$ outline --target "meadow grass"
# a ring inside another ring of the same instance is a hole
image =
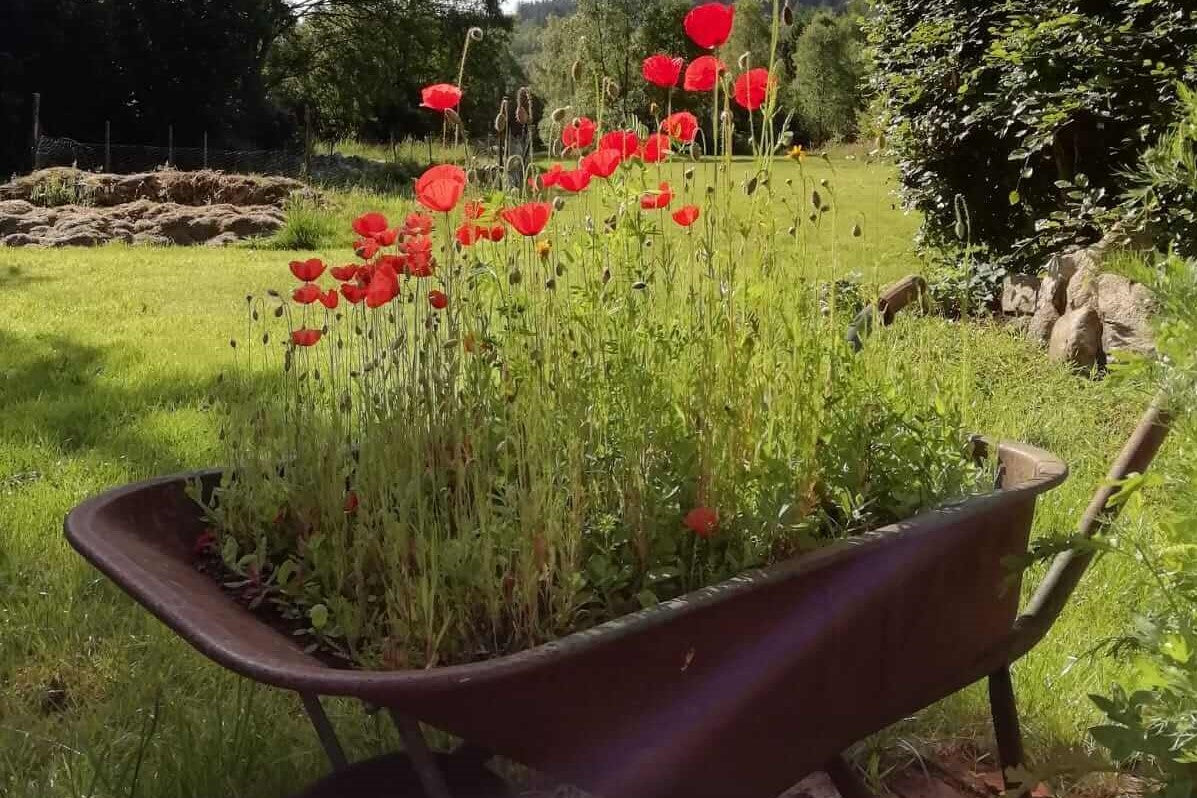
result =
[[[215,464],[219,418],[212,410],[217,376],[230,365],[229,338],[243,334],[247,292],[292,286],[284,264],[296,254],[247,249],[168,249],[113,246],[90,250],[0,250],[0,512],[0,794],[15,796],[274,796],[288,793],[326,770],[321,753],[294,696],[251,686],[201,658],[72,553],[60,534],[63,515],[80,500],[111,486],[158,474]],[[1040,351],[999,327],[909,318],[879,339],[873,356],[900,357],[925,373],[952,374],[971,388],[966,420],[977,432],[1034,443],[1061,455],[1074,469],[1069,483],[1045,498],[1036,524],[1039,535],[1070,530],[1146,400],[1140,387],[1111,381],[1093,382],[1047,362]],[[1123,628],[1145,590],[1140,578],[1109,560],[1095,567],[1051,637],[1015,669],[1032,753],[1084,745],[1083,729],[1096,717],[1086,697],[1119,672],[1117,662],[1085,653]],[[807,177],[832,180],[836,209],[808,239],[804,270],[813,279],[858,272],[869,282],[883,283],[918,268],[908,243],[916,221],[890,209],[889,169],[875,163],[806,161]],[[981,690],[970,690],[887,732],[879,741],[988,737]],[[392,749],[396,738],[380,716],[365,716],[354,702],[331,702],[334,719],[356,756]],[[342,223],[369,206],[399,217],[408,207],[403,201],[356,194],[334,196],[334,214]],[[1146,527],[1150,513],[1135,506],[1122,526],[1127,535]],[[336,263],[351,259],[348,249],[330,248],[318,253]],[[861,238],[850,235],[858,214],[863,217]]]

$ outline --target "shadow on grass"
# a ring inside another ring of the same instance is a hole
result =
[[[32,284],[50,282],[51,278],[41,275],[31,275],[19,265],[11,265],[0,272],[0,290],[16,289]]]
[[[68,456],[86,456],[123,465],[133,479],[205,465],[195,459],[201,454],[146,421],[148,416],[179,411],[212,411],[219,393],[218,374],[198,379],[191,375],[158,374],[138,385],[112,378],[110,348],[86,344],[62,334],[26,336],[0,331],[0,443],[24,441],[55,449]],[[196,438],[184,425],[175,430],[183,441]],[[215,443],[215,422],[211,440]]]

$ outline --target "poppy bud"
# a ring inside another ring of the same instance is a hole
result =
[[[468,33],[469,39],[476,42],[482,40],[484,36],[483,30],[477,26],[469,28]]]
[[[791,178],[787,178],[785,182],[785,183],[787,187],[792,187],[793,184],[793,180]]]
[[[571,77],[574,82],[579,81],[581,77],[582,63],[580,59],[574,62],[571,68]]]
[[[553,205],[555,211],[559,212],[563,210],[565,206],[565,201],[563,197],[557,196],[559,197],[554,198]]]
[[[510,285],[518,285],[522,280],[522,276],[521,272],[517,269],[513,269],[508,276],[508,280]]]
[[[967,231],[966,226],[963,221],[956,221],[954,228],[955,234],[958,239],[963,240],[966,238]]]
[[[523,126],[527,126],[531,120],[531,116],[529,110],[522,105],[517,108],[516,115],[516,121]]]
[[[756,176],[747,181],[744,188],[746,195],[751,196],[756,192],[758,182]]]
[[[780,145],[784,148],[790,147],[793,141],[793,131],[789,130],[786,130],[782,132],[780,139]]]
[[[813,212],[809,215],[808,219],[813,223],[817,221],[818,219],[818,214],[814,212]]]
[[[820,195],[817,190],[813,190],[811,196],[811,203],[814,208],[817,209],[821,208],[822,204],[822,200]]]
[[[558,263],[555,268],[555,272],[558,277],[563,276],[565,272],[565,268],[563,264]]]
[[[647,284],[642,281],[638,281],[632,284],[632,290],[644,290],[647,288]]]
[[[237,345],[237,343],[235,339],[231,339],[230,342],[230,347],[234,349],[236,349]]]
[[[658,116],[660,112],[660,107],[658,103],[652,102],[650,106],[650,115],[654,117]]]
[[[788,27],[794,25],[794,14],[789,0],[785,0],[782,10],[782,21],[784,25]]]
[[[447,109],[444,113],[446,119],[450,125],[450,126],[459,128],[462,127],[462,120],[455,110],[451,109]]]
[[[716,190],[715,186],[709,184],[706,188],[706,193],[709,195],[714,195]]]
[[[555,278],[549,278],[545,283],[545,288],[551,291],[555,290],[556,286],[556,282]]]
[[[787,232],[791,237],[795,237],[797,232],[797,226],[790,226]]]
[[[273,315],[277,318],[282,317],[285,311],[284,306],[280,305],[274,310]]]
[[[262,336],[262,345],[269,345],[269,332],[264,332]]]
[[[750,63],[751,55],[751,51],[746,51],[738,58],[738,66],[741,71],[747,71]]]
[[[602,275],[602,283],[605,285],[611,280],[612,274],[609,268],[603,270],[604,271]]]
[[[820,180],[820,185],[824,188],[829,188],[829,183],[828,179],[824,178]]]
[[[695,172],[694,168],[690,167],[685,170],[684,174],[684,178],[687,182],[693,179]]]
[[[496,133],[501,135],[506,131],[507,125],[507,116],[501,112],[494,120],[494,129]]]
[[[852,233],[853,237],[857,237],[857,238],[861,237],[863,231],[859,223],[856,223],[852,229]]]
[[[559,107],[552,112],[551,117],[552,123],[560,125],[564,121],[567,111],[567,107]]]
[[[619,84],[615,81],[609,78],[606,83],[605,92],[609,100],[614,100],[618,99],[620,90]]]

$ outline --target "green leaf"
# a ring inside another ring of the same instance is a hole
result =
[[[323,604],[316,604],[309,611],[309,615],[313,628],[319,631],[327,625],[329,613],[327,607]]]
[[[1021,200],[1020,192],[1016,189],[1010,192],[1008,196],[1009,203],[1011,206],[1015,206],[1019,204]]]

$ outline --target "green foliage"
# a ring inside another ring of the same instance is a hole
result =
[[[799,126],[814,142],[819,143],[834,139],[853,139],[857,131],[857,123],[865,102],[864,80],[867,73],[860,20],[851,16],[820,13],[807,25],[797,41],[793,57],[794,78],[790,91]]]
[[[1197,93],[1181,85],[1178,89],[1180,100],[1175,124],[1156,144],[1144,153],[1140,167],[1132,174],[1132,186],[1125,204],[1118,212],[1131,226],[1146,230],[1161,250],[1171,250],[1185,257],[1197,257]]]
[[[898,159],[907,203],[924,214],[923,244],[956,249],[954,198],[961,197],[972,214],[972,242],[1005,267],[1031,272],[1041,267],[1048,253],[1100,237],[1100,221],[1130,186],[1125,172],[1137,163],[1146,145],[1146,134],[1171,122],[1176,81],[1197,78],[1197,12],[1187,0],[937,0],[879,0],[868,28],[877,55],[876,88],[884,99],[889,144]]]
[[[341,230],[336,218],[313,201],[296,199],[288,202],[284,224],[266,243],[267,248],[281,250],[316,251],[332,245],[340,238]]]
[[[73,169],[68,170],[48,169],[40,173],[40,177],[30,191],[30,202],[35,205],[46,207],[55,207],[67,205],[91,205],[94,201],[94,188],[89,187],[83,179],[83,173]]]

